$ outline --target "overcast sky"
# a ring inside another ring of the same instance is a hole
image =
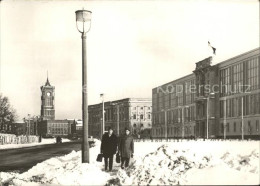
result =
[[[87,35],[88,81],[89,85],[89,104],[100,103],[99,93],[104,93],[106,101],[131,97],[152,97],[152,88],[168,82],[185,75],[192,73],[195,67],[195,63],[211,55],[208,45],[208,39],[217,50],[217,54],[214,58],[214,64],[256,48],[259,46],[259,4],[257,0],[234,1],[229,0],[217,1],[188,0],[178,1],[174,0],[163,1],[48,1],[11,1],[3,0],[1,4],[1,51],[0,88],[2,93],[10,98],[11,103],[17,111],[20,119],[28,114],[35,115],[40,115],[40,86],[45,83],[48,70],[51,85],[55,86],[56,119],[81,118],[81,34],[76,30],[75,11],[83,8],[92,11],[92,26],[90,31]]]

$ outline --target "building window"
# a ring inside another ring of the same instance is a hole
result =
[[[248,121],[248,132],[251,132],[251,123],[252,122]]]
[[[225,96],[230,94],[231,85],[230,72],[230,68],[227,68],[220,71],[220,76],[221,92],[221,96]]]
[[[234,132],[236,132],[236,122],[234,122]]]
[[[243,90],[239,90],[241,89],[241,85],[243,85],[243,63],[239,63],[241,64],[234,65],[233,68],[233,93],[239,93]]]
[[[250,86],[250,89],[253,90],[257,89],[259,84],[259,68],[258,57],[254,57],[256,58],[251,59],[247,62],[248,68],[248,82]]]
[[[133,117],[133,119],[136,119],[136,114],[134,114]]]
[[[140,119],[143,119],[143,114],[141,114],[140,117]]]
[[[256,120],[256,130],[258,133],[259,129],[259,120]]]
[[[177,104],[178,106],[182,106],[183,104],[183,86],[184,85],[181,84],[177,85]]]
[[[143,107],[141,107],[141,110],[143,110]]]
[[[229,131],[229,123],[227,123],[226,130],[228,133]]]
[[[148,119],[151,119],[151,115],[149,113],[148,115]]]

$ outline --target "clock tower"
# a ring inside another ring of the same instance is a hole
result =
[[[41,91],[41,119],[44,120],[55,120],[55,109],[54,105],[55,91],[55,87],[51,85],[47,76],[47,79],[45,85],[40,87]]]

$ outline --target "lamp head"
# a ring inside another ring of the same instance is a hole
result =
[[[87,10],[79,10],[75,12],[76,14],[76,22],[77,28],[80,33],[86,33],[90,30],[91,24],[91,16],[92,12]]]

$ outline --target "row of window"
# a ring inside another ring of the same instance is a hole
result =
[[[137,114],[133,114],[133,118],[134,120],[137,119],[144,120],[142,119],[147,119],[151,119],[151,114],[147,114],[147,117],[145,118],[144,115],[145,114],[141,114],[137,116]],[[139,116],[139,117],[138,118],[138,116]]]
[[[50,128],[49,131],[49,133],[54,134],[62,134],[60,135],[65,134],[63,135],[68,134],[68,129],[66,128]]]
[[[249,115],[260,114],[260,93],[257,94],[249,95],[241,97],[228,99],[226,100],[221,100],[220,103],[220,116],[221,118],[225,117],[225,113],[226,115],[226,117],[237,117],[242,116],[242,99],[243,101],[243,115]],[[226,107],[225,109],[225,105],[226,103]]]
[[[137,126],[136,122],[135,124],[134,122],[133,127],[136,128]],[[144,126],[144,124],[141,123],[140,126],[142,129]],[[152,125],[149,123],[146,125],[150,127]]]
[[[251,90],[255,90],[259,88],[260,86],[260,73],[259,66],[260,60],[259,62],[259,57],[256,57],[249,60],[235,65],[221,70],[220,73],[221,94],[221,96],[225,96],[234,94],[244,92]]]
[[[52,106],[53,104],[53,99],[50,97],[49,97],[44,100],[42,100],[42,105],[47,106]],[[44,104],[43,105],[43,103],[44,103]]]
[[[144,108],[148,108],[146,109],[151,110],[151,107],[149,106],[143,106],[145,107],[140,107],[140,110],[144,110]],[[133,107],[133,110],[135,110],[139,109],[139,106],[135,107]]]
[[[50,122],[49,127],[56,128],[64,127],[64,128],[68,127],[68,123],[51,123]]]
[[[153,110],[155,111],[159,111],[164,108],[172,108],[186,104],[190,104],[194,102],[195,98],[195,92],[196,94],[195,87],[195,78],[191,80],[177,84],[169,84],[164,86],[157,89],[157,93],[154,89],[153,92]]]
[[[155,125],[158,124],[164,124],[166,119],[168,124],[173,123],[171,124],[178,123],[183,123],[183,119],[185,123],[186,122],[194,121],[195,119],[195,106],[189,106],[191,107],[171,110],[166,112],[166,117],[165,119],[165,112],[162,112],[153,114],[153,122]]]
[[[49,123],[48,125],[48,129],[49,133],[54,134],[62,134],[60,135],[64,134],[68,134],[69,130],[68,127],[69,127],[68,123]]]
[[[242,122],[239,123],[235,122],[234,121],[233,126],[229,123],[226,124],[226,131],[227,133],[232,132],[242,132]],[[246,127],[249,134],[252,133],[254,128],[255,128],[256,133],[257,132],[259,131],[259,120],[256,120],[255,123],[255,127],[253,126],[254,124],[249,121],[247,123],[243,123],[248,126],[243,126],[245,127],[244,128]],[[224,123],[221,123],[221,127],[220,132],[223,133],[224,133],[224,129],[225,129]]]
[[[129,118],[128,112],[127,114],[121,113],[119,113],[119,120],[121,121],[125,121],[129,119],[140,120],[140,119],[142,120],[147,119],[151,119],[151,115],[150,113],[137,115],[135,112],[131,118]],[[102,115],[100,114],[98,115],[93,115],[89,117],[90,122],[94,123],[99,122],[101,121],[102,117]],[[112,117],[107,117],[109,116],[105,114],[105,121],[117,121],[117,114],[112,115]]]
[[[178,136],[182,135],[182,129],[183,131],[182,127],[172,127],[167,129],[167,135],[168,135],[172,136],[170,135]],[[195,127],[193,126],[185,126],[184,129],[184,134],[185,136],[194,135],[194,133]],[[157,128],[153,129],[153,135],[158,136],[159,136],[165,135],[165,129],[163,128]]]
[[[54,111],[52,110],[43,110],[43,115],[46,116],[53,116],[54,115]]]

